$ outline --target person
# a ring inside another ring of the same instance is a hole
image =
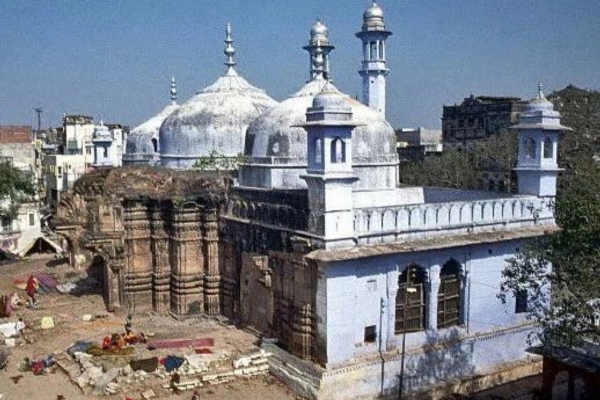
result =
[[[127,336],[130,336],[132,332],[132,318],[131,314],[128,314],[125,320],[124,325],[125,331]]]
[[[28,299],[28,308],[32,309],[36,307],[37,303],[35,296],[37,288],[37,282],[36,278],[32,275],[30,275],[26,285],[26,291]]]

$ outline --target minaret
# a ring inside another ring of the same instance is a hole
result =
[[[335,48],[328,38],[328,28],[319,20],[312,26],[310,34],[311,36],[308,45],[302,48],[308,51],[309,56],[310,80],[321,79],[330,80],[329,65],[329,53]]]
[[[310,212],[307,230],[321,238],[320,247],[327,249],[352,245],[354,236],[353,185],[358,179],[352,168],[352,131],[357,125],[352,119],[352,110],[342,95],[327,83],[321,92],[314,97],[312,105],[306,111],[306,122],[302,125],[307,132],[307,174],[300,177],[307,182]]]
[[[362,41],[363,49],[363,55],[362,68],[359,72],[363,79],[363,103],[376,110],[385,118],[386,109],[386,84],[385,80],[389,71],[386,66],[386,62],[385,41],[392,33],[386,29],[383,17],[383,11],[374,0],[370,7],[364,12],[362,30],[355,35]]]
[[[570,131],[571,129],[560,124],[560,114],[553,109],[553,104],[545,98],[540,82],[537,96],[528,103],[519,118],[519,124],[510,128],[518,130],[518,162],[515,171],[518,177],[518,194],[545,197],[552,197],[556,195],[556,182],[558,173],[562,170],[558,166],[557,162],[558,144],[558,137],[561,131]]]
[[[170,91],[171,99],[171,105],[176,105],[177,95],[177,89],[176,82],[174,76],[172,76],[171,83]]]
[[[224,41],[225,45],[224,53],[226,57],[226,61],[225,64],[227,68],[226,72],[226,76],[236,76],[237,74],[234,68],[236,62],[234,61],[235,49],[233,46],[233,40],[231,34],[231,27],[230,23],[226,23],[226,37]]]

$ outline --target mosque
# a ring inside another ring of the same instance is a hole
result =
[[[335,48],[322,21],[313,25],[305,50],[309,53],[310,81],[287,99],[277,102],[236,73],[230,26],[226,30],[226,73],[186,102],[178,106],[174,81],[171,88],[172,102],[164,111],[130,132],[124,163],[168,166],[152,175],[164,192],[137,191],[137,182],[145,178],[142,173],[128,181],[125,172],[105,172],[96,180],[83,180],[59,206],[59,228],[74,251],[103,262],[106,303],[111,310],[170,312],[179,316],[200,313],[225,317],[262,333],[263,347],[271,353],[270,370],[302,395],[317,399],[373,398],[432,388],[498,383],[537,372],[540,366],[526,355],[527,337],[534,328],[526,318],[527,293],[516,293],[504,303],[498,299],[502,268],[525,241],[557,231],[552,209],[556,189],[558,133],[566,129],[541,90],[527,105],[515,128],[519,133],[517,194],[399,186],[394,131],[385,118],[386,42],[389,35],[382,10],[375,1],[364,13],[362,27],[356,35],[362,45],[362,103],[339,91],[330,80],[330,52]],[[224,181],[189,170],[200,159],[215,151],[223,157],[245,156],[235,180]],[[110,175],[133,185],[124,192],[109,192]],[[204,185],[212,179],[220,185]]]

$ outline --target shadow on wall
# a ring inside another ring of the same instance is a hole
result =
[[[446,385],[448,392],[453,384],[462,379],[473,375],[475,368],[472,362],[473,343],[461,341],[457,329],[451,329],[442,333],[435,331],[427,331],[426,343],[423,347],[424,352],[416,357],[407,357],[404,375],[404,392],[412,392],[420,390],[427,386],[438,386]]]

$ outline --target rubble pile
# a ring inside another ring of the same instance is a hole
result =
[[[145,359],[134,359],[130,356],[97,357],[83,352],[74,352],[71,357],[67,352],[57,355],[57,364],[83,392],[96,395],[110,395],[122,392],[139,391],[142,387],[142,392],[152,398],[155,394],[154,390],[161,388],[170,392],[180,392],[205,386],[226,383],[240,377],[249,377],[259,375],[265,375],[269,374],[268,359],[269,353],[262,351],[233,359],[227,352],[198,354],[194,352],[181,357],[169,355],[160,359],[156,357]]]

